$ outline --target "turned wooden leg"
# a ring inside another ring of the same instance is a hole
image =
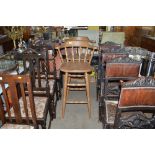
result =
[[[66,104],[67,92],[67,85],[68,73],[65,73],[64,78],[64,92],[63,97],[62,110],[62,118],[64,118],[65,108]]]
[[[71,79],[72,78],[68,76],[67,83],[68,85],[70,83]],[[69,93],[69,87],[67,87],[67,92],[66,96],[68,97]],[[67,98],[66,97],[66,99],[67,99]]]
[[[91,108],[90,95],[90,88],[89,77],[88,73],[85,73],[86,85],[86,90],[88,105],[87,103],[88,107],[89,119],[91,116]]]

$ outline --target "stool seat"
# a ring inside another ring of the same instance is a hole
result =
[[[94,69],[90,66],[90,64],[86,62],[65,62],[67,63],[63,63],[60,69],[62,72],[75,73],[83,73],[90,72]]]

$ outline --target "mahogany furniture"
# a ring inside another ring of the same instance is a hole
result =
[[[69,41],[65,43],[64,44],[55,48],[58,52],[61,58],[62,62],[62,64],[60,70],[65,73],[64,78],[64,93],[62,107],[62,118],[64,118],[66,103],[74,103],[79,104],[77,103],[85,104],[85,102],[88,106],[89,118],[91,115],[91,110],[90,95],[89,74],[92,70],[92,68],[90,65],[91,60],[94,52],[97,48],[91,45],[87,42],[83,41]],[[67,100],[68,96],[68,94],[70,90],[86,90],[87,97],[87,101],[79,101],[77,100],[73,101]],[[82,83],[78,83],[73,80],[77,78],[82,78],[80,79],[84,81]],[[66,58],[64,61],[61,51],[61,50],[65,50],[65,54]]]
[[[103,128],[122,128],[120,129],[127,128],[125,129],[132,128],[139,128],[137,129],[146,128],[155,128],[155,119],[154,115],[155,111],[155,101],[154,97],[155,89],[155,81],[153,77],[145,77],[141,76],[141,77],[134,80],[122,83],[120,96],[118,101],[110,100],[104,100],[103,116],[104,116],[102,121],[103,125]]]
[[[155,115],[154,117],[155,111],[155,100],[154,96],[155,92],[155,81],[153,77],[143,77],[136,79],[136,80],[124,83],[122,87],[120,97],[117,108],[116,109],[116,113],[114,125],[115,128],[155,128]],[[128,117],[127,119],[121,121],[121,115],[126,112],[132,112],[135,111],[139,111],[143,113],[141,114],[140,114]],[[146,115],[147,113],[152,114],[151,116]]]
[[[131,57],[131,58],[136,60],[141,61],[141,59],[146,59],[150,53],[148,50],[138,47],[129,47],[131,46],[121,48],[116,44],[114,43],[108,42],[106,43],[100,47],[102,49],[100,53],[100,59],[98,69],[97,87],[97,99],[99,98],[101,85],[104,81],[101,80],[105,77],[106,68],[106,64],[108,60],[109,61],[115,58],[119,58]],[[142,64],[142,65],[140,72],[142,76],[144,71],[145,73],[147,69],[147,66]]]
[[[124,58],[116,58],[112,60],[107,62],[106,67],[104,82],[103,94],[104,98],[113,97],[118,97],[117,93],[111,94],[112,93],[109,89],[108,91],[108,85],[111,85],[112,82],[119,82],[120,80],[125,81],[132,80],[138,77],[139,75],[140,66],[141,62],[131,59],[128,57]]]
[[[111,60],[115,58],[122,57],[127,57],[127,53],[120,50],[121,49],[121,45],[119,44],[117,44],[113,42],[111,42],[109,41],[99,45],[99,61],[97,76],[96,94],[96,99],[98,100],[100,96],[101,83],[105,73],[106,62]]]
[[[141,47],[142,47],[149,50],[149,51],[154,52],[155,52],[155,37],[151,37],[143,36],[141,40]]]
[[[122,81],[127,81],[136,79],[139,75],[140,67],[141,62],[139,61],[134,60],[128,57],[123,57],[125,58],[117,58],[113,59],[110,61],[108,61],[106,65],[105,76],[103,79],[103,81],[101,84],[101,95],[99,105],[99,119],[101,122],[104,117],[103,110],[106,105],[104,105],[104,101],[107,100],[117,100],[119,99],[121,84]]]

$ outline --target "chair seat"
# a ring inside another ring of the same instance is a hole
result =
[[[60,78],[60,69],[59,69],[57,70],[56,71],[56,78]],[[51,74],[51,76],[49,73],[48,77],[52,79],[54,79],[54,75]],[[45,75],[43,74],[42,73],[41,78],[45,78]]]
[[[51,95],[54,91],[54,86],[55,80],[51,79],[49,81],[50,91]],[[46,80],[42,79],[41,82],[41,86],[42,88],[46,88]],[[38,85],[38,80],[35,80],[35,85],[38,89],[39,86]],[[37,93],[43,93],[43,91],[37,91]],[[34,90],[34,92],[35,92],[35,91]],[[46,92],[45,91],[45,93],[46,93]]]
[[[7,123],[5,124],[0,128],[3,129],[34,129],[34,127],[29,125],[15,124],[11,124]]]
[[[105,100],[106,110],[106,122],[109,124],[114,124],[115,117],[117,105],[118,103],[118,101],[110,100]],[[134,112],[126,112],[122,113],[121,118],[121,119],[125,119],[133,115],[140,114],[142,114],[142,112],[138,111]],[[149,117],[148,114],[147,116]]]
[[[118,96],[119,96],[120,92],[119,84],[121,83],[118,82],[110,82],[112,83],[108,83],[107,86],[107,94],[105,95],[114,97],[115,95],[115,97]],[[104,89],[103,89],[104,85],[102,82],[102,87],[101,87],[103,90],[101,91],[102,95],[101,93],[102,96],[104,91]]]
[[[90,64],[86,62],[69,62],[67,63],[63,63],[60,69],[61,71],[71,73],[81,73],[90,72],[94,69],[90,66]]]
[[[36,115],[37,119],[42,119],[44,116],[44,112],[46,107],[47,99],[49,98],[45,97],[40,97],[36,96],[35,98],[34,96],[34,101],[35,105]],[[24,108],[23,101],[20,97],[19,102],[21,110],[21,116],[22,118],[26,118]],[[28,106],[28,110],[29,118],[30,118],[32,117],[30,109],[29,97],[27,96],[26,95],[26,99]],[[11,117],[15,117],[13,108],[11,108],[10,113],[11,113]],[[6,118],[8,117],[8,113],[6,113]]]
[[[105,100],[107,101],[105,101],[106,109],[106,122],[109,124],[113,124],[114,122],[116,112],[116,108],[118,103],[118,101]]]

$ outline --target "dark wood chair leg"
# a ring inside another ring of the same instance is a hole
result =
[[[107,128],[107,127],[106,118],[107,120],[106,115],[106,106],[104,101],[104,97],[102,97],[102,113],[101,118],[103,126],[103,128]]]
[[[52,120],[54,119],[50,118],[50,123],[49,121],[48,129],[50,129]]]
[[[50,119],[50,120],[54,120],[52,119],[56,117],[55,115],[54,102],[54,95],[50,97],[49,111]]]
[[[117,107],[116,112],[114,123],[114,128],[117,129],[118,128],[118,124],[121,116],[121,109],[120,111]]]
[[[46,129],[46,124],[42,123],[44,124],[41,125],[42,129]]]
[[[59,90],[60,92],[59,83],[58,79],[56,79],[56,85],[54,89],[54,93],[56,93],[56,97],[58,101],[60,98],[59,92],[60,94]]]
[[[103,111],[103,97],[100,97],[99,102],[99,121],[102,122],[102,121],[103,117],[102,119]]]
[[[61,91],[63,87],[62,86],[62,81],[61,83],[62,79],[59,79],[59,97],[61,100],[62,95]]]
[[[106,97],[107,93],[108,81],[106,80],[104,80],[103,93],[104,98],[107,99],[107,95]]]

